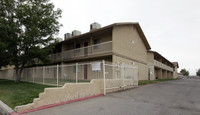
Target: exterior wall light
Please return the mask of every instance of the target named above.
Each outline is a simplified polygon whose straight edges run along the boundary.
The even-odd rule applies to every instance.
[[[134,44],[134,40],[131,40],[131,43]]]

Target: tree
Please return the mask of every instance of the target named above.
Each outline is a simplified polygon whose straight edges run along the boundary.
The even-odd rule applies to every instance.
[[[9,60],[8,53],[6,49],[6,45],[2,42],[1,43],[1,38],[0,41],[0,55],[1,53],[0,60],[1,60],[0,63],[0,68],[3,66],[5,66],[9,64]]]
[[[47,54],[52,50],[51,44],[54,39],[54,35],[58,33],[61,25],[58,20],[61,16],[61,9],[54,9],[54,5],[48,0],[1,0],[0,3],[0,41],[2,42],[4,51],[3,52],[7,58],[3,65],[5,65],[5,63],[15,65],[16,75],[15,81],[18,82],[20,81],[22,72],[25,65],[34,63],[34,59],[36,58],[40,59],[44,63],[49,61]],[[41,48],[41,46],[44,47],[46,48]]]
[[[197,76],[200,76],[200,68],[199,68],[196,73]]]
[[[189,71],[188,71],[185,69],[181,69],[180,74],[181,72],[184,76],[188,76],[189,75]]]

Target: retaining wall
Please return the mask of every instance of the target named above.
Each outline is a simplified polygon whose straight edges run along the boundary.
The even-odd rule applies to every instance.
[[[33,103],[25,105],[15,107],[15,111],[17,112],[21,112],[36,108],[41,107],[46,105],[55,104],[81,98],[86,97],[102,94],[103,94],[104,90],[103,87],[104,89],[103,79],[94,79],[89,83],[66,83],[63,87],[55,88],[45,88],[44,93],[40,93],[39,96],[39,98],[34,99]],[[125,86],[129,87],[133,85],[133,80],[131,79],[125,79],[124,81],[120,79],[106,79],[106,88],[119,87],[114,90],[112,89],[106,91],[109,92],[119,90],[122,88],[123,84],[123,82]]]
[[[0,115],[2,114],[3,115],[10,115],[8,114],[14,111],[8,106],[0,100]]]

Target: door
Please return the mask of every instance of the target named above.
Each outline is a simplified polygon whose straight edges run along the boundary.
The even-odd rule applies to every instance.
[[[87,79],[87,73],[88,75],[87,71],[88,73],[87,69],[87,65],[84,65],[84,79]]]
[[[87,56],[88,54],[88,42],[85,42],[84,45],[84,56]]]

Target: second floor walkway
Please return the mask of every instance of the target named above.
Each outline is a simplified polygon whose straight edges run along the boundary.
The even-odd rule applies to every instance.
[[[49,55],[51,60],[54,62],[56,62],[68,60],[79,58],[85,57],[98,56],[102,55],[102,56],[108,53],[111,53],[112,51],[112,41],[107,41],[109,42],[105,42],[98,44],[92,45],[85,47],[77,48],[72,50],[64,51],[63,52]]]

